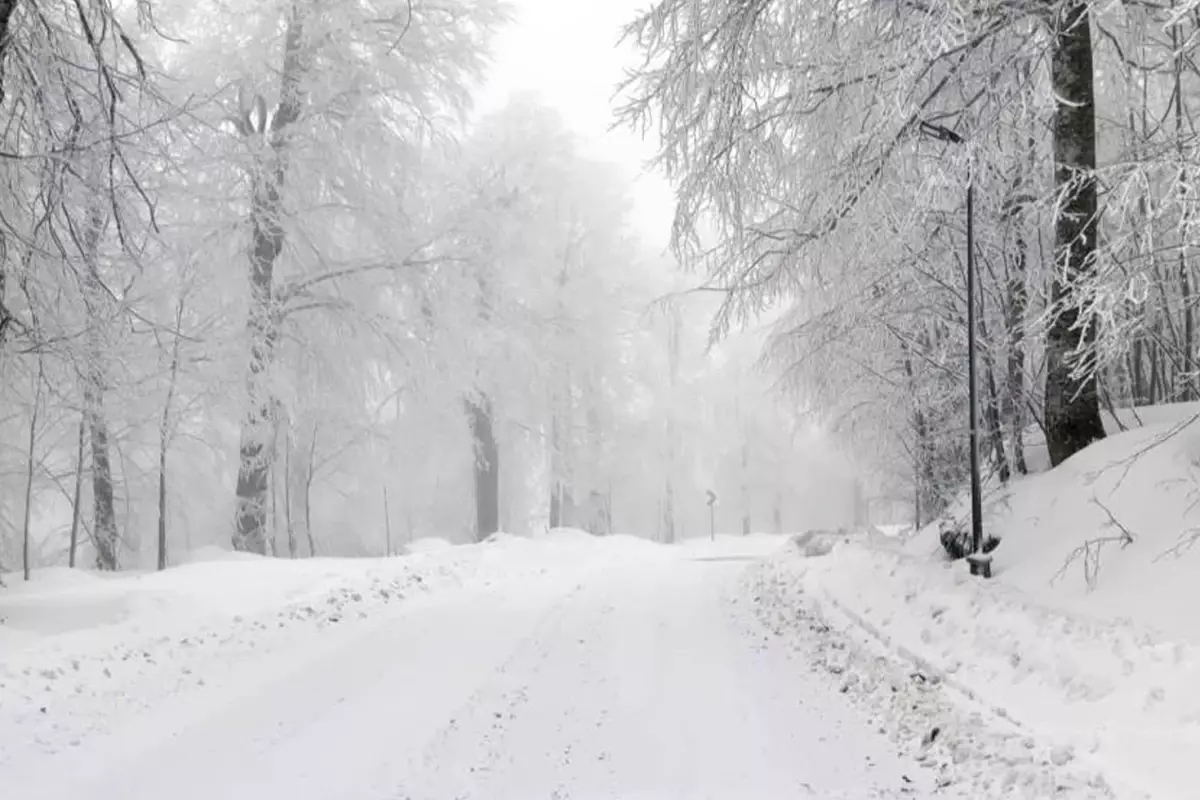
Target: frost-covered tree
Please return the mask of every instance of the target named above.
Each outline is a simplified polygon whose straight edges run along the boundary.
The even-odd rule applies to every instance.
[[[716,335],[777,306],[786,310],[768,354],[798,389],[855,441],[888,441],[886,461],[904,461],[931,514],[954,491],[965,460],[961,419],[965,420],[965,197],[968,184],[975,188],[975,252],[979,273],[983,442],[1001,477],[1026,468],[1027,427],[1035,423],[1055,465],[1104,435],[1100,412],[1115,362],[1126,359],[1129,311],[1113,301],[1129,284],[1128,243],[1147,237],[1133,220],[1157,213],[1155,203],[1132,183],[1160,169],[1146,150],[1136,163],[1114,147],[1113,122],[1127,118],[1130,108],[1109,108],[1113,80],[1160,81],[1174,114],[1184,102],[1190,42],[1183,14],[1162,12],[1158,62],[1145,56],[1146,12],[1075,0],[1059,3],[1003,3],[968,9],[944,2],[928,6],[846,6],[842,4],[709,3],[663,0],[631,22],[625,33],[645,58],[626,83],[621,118],[660,133],[659,162],[679,191],[673,239],[680,260],[708,275],[707,288],[726,297],[713,326]],[[1153,281],[1189,302],[1190,266],[1173,279]],[[1122,195],[1098,194],[1098,184],[1124,180]],[[1189,311],[1179,310],[1181,339],[1187,339]],[[1170,190],[1181,199],[1182,178]]]

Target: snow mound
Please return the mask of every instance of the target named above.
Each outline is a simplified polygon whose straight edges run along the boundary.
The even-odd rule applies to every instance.
[[[1103,621],[1135,620],[1140,626],[1200,645],[1200,615],[1192,611],[1200,601],[1200,584],[1195,580],[1200,558],[1200,500],[1200,408],[1195,404],[1137,410],[1138,415],[1152,424],[1125,432],[1116,432],[1048,472],[1021,478],[985,498],[984,531],[1003,540],[994,554],[994,569],[999,583],[1020,588],[1040,602]],[[935,561],[943,559],[935,525],[930,525],[907,543],[906,552]]]
[[[257,561],[265,558],[256,554],[228,549],[210,545],[194,549],[184,554],[176,560],[180,563],[185,564],[234,561]]]
[[[622,563],[630,550],[627,542],[609,550],[589,544],[540,543],[502,534],[482,545],[434,548],[402,557],[371,559],[275,559],[229,555],[218,549],[200,552],[200,560],[156,573],[122,573],[110,576],[48,574],[46,580],[0,593],[0,775],[17,763],[20,741],[41,753],[69,752],[86,738],[121,728],[146,711],[176,698],[204,692],[217,685],[240,686],[240,671],[255,668],[269,658],[287,666],[294,653],[306,653],[381,624],[412,600],[430,593],[528,584],[532,578],[549,575],[567,581],[586,572]]]
[[[922,639],[892,625],[896,619],[923,629],[936,629],[941,616],[920,605],[921,594],[906,600],[872,584],[888,574],[886,569],[866,570],[862,564],[845,563],[846,553],[863,554],[859,545],[840,543],[828,558],[808,559],[792,551],[761,563],[746,574],[745,592],[753,599],[761,619],[776,635],[791,641],[797,650],[811,655],[811,671],[868,713],[872,724],[893,740],[901,752],[933,771],[942,796],[996,800],[1040,800],[1051,797],[1075,800],[1146,799],[1144,794],[1115,789],[1107,770],[1073,738],[1032,728],[1018,719],[990,693],[976,691],[974,680],[963,680],[962,670],[969,653],[963,648],[963,658],[951,663],[925,658],[920,649]],[[872,596],[868,601],[852,594],[852,587],[862,585]],[[978,607],[964,602],[963,616],[978,612]],[[1156,800],[1167,800],[1171,794],[1155,794]],[[848,593],[854,602],[842,603]]]
[[[539,540],[559,543],[574,544],[594,542],[598,537],[584,530],[573,528],[552,528],[545,533],[538,537]]]
[[[104,580],[104,575],[89,570],[73,569],[62,567],[53,567],[33,571],[30,581],[25,581],[19,573],[1,575],[9,593],[38,592],[48,589],[62,589],[91,587]]]
[[[456,546],[445,539],[434,537],[424,537],[415,540],[405,545],[403,549],[404,553],[409,554],[427,553],[443,551]]]
[[[933,524],[906,541],[880,537],[842,539],[822,558],[803,558],[795,546],[772,565],[776,572],[760,588],[781,614],[817,615],[838,634],[858,639],[868,648],[914,665],[926,681],[935,681],[956,710],[943,713],[959,721],[974,713],[987,724],[974,730],[987,753],[1006,752],[1005,724],[1028,739],[1038,765],[1023,764],[1011,779],[1042,787],[1047,776],[1094,789],[1096,797],[1183,799],[1196,797],[1190,765],[1200,746],[1200,638],[1200,583],[1195,580],[1200,560],[1200,405],[1184,404],[1120,413],[1120,423],[1144,425],[1123,431],[1109,414],[1110,435],[1051,471],[1020,478],[985,497],[985,532],[1002,539],[994,555],[994,580],[970,577],[964,562],[947,563]],[[983,782],[989,768],[955,751],[945,773],[953,781]],[[863,693],[869,703],[886,707],[889,694]],[[1008,797],[996,789],[977,784],[982,797]],[[865,667],[857,680],[870,681],[871,670]]]

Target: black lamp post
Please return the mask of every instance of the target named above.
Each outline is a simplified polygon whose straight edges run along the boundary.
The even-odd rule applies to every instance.
[[[973,172],[969,172],[966,194],[966,235],[967,241],[966,276],[968,345],[968,373],[971,521],[971,554],[968,558],[971,573],[990,576],[990,560],[982,551],[982,523],[981,484],[979,458],[979,434],[976,365],[976,276],[974,250]],[[923,121],[918,125],[921,133],[952,144],[963,144],[961,135],[943,126]]]

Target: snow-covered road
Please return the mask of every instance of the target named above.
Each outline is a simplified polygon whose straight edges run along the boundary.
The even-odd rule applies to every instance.
[[[668,556],[625,561],[565,574],[458,589],[412,600],[365,625],[323,631],[307,647],[268,654],[218,680],[175,697],[68,751],[27,760],[17,774],[0,776],[4,796],[66,800],[237,800],[362,798],[372,800],[602,800],[757,800],[920,797],[925,776],[893,755],[890,746],[827,682],[817,681],[794,653],[762,629],[736,586],[746,560],[704,558],[683,548]]]

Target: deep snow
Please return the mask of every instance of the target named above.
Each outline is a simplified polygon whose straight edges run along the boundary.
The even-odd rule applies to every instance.
[[[985,496],[985,529],[1005,542],[995,553],[994,566],[1001,583],[1021,589],[1037,602],[1109,623],[1129,620],[1170,637],[1200,645],[1200,614],[1194,613],[1200,594],[1195,577],[1200,569],[1200,548],[1191,549],[1200,533],[1200,402],[1120,411],[1123,430],[1111,414],[1105,416],[1109,437],[1081,452],[1056,469],[1016,478],[1007,488],[992,487]],[[941,559],[935,525],[927,527],[904,548],[917,558]],[[1046,467],[1036,444],[1031,449],[1030,467]],[[1131,544],[1121,546],[1122,527],[1134,537]],[[963,519],[968,512],[965,501],[953,511]],[[1088,563],[1083,549],[1099,558]]]
[[[0,770],[4,794],[24,798],[118,800],[145,798],[366,798],[527,800],[534,798],[697,800],[921,797],[930,780],[828,686],[803,679],[803,659],[766,632],[740,592],[738,578],[757,556],[780,547],[781,539],[763,537],[662,547],[629,537],[595,539],[566,531],[531,540],[500,536],[487,543],[383,560],[285,562],[208,554],[161,575],[107,577],[54,573],[0,596],[0,614],[12,615],[0,638]]]
[[[1200,548],[1191,547],[1200,528],[1200,404],[1180,405],[1120,412],[1126,432],[1110,414],[1105,422],[1111,435],[1053,470],[1019,478],[1003,490],[993,487],[985,504],[985,531],[1002,537],[991,582],[970,577],[963,563],[947,564],[933,524],[903,544],[880,536],[802,541],[755,573],[766,616],[800,639],[807,650],[832,652],[835,642],[860,682],[846,690],[885,719],[888,730],[910,748],[921,726],[942,731],[928,754],[949,781],[977,785],[983,797],[1005,797],[991,782],[999,778],[1011,786],[1062,786],[1066,796],[1194,800],[1199,795],[1191,769],[1200,744]],[[935,702],[907,703],[913,687],[903,678],[889,678],[896,655],[907,662],[921,684],[938,683]]]

